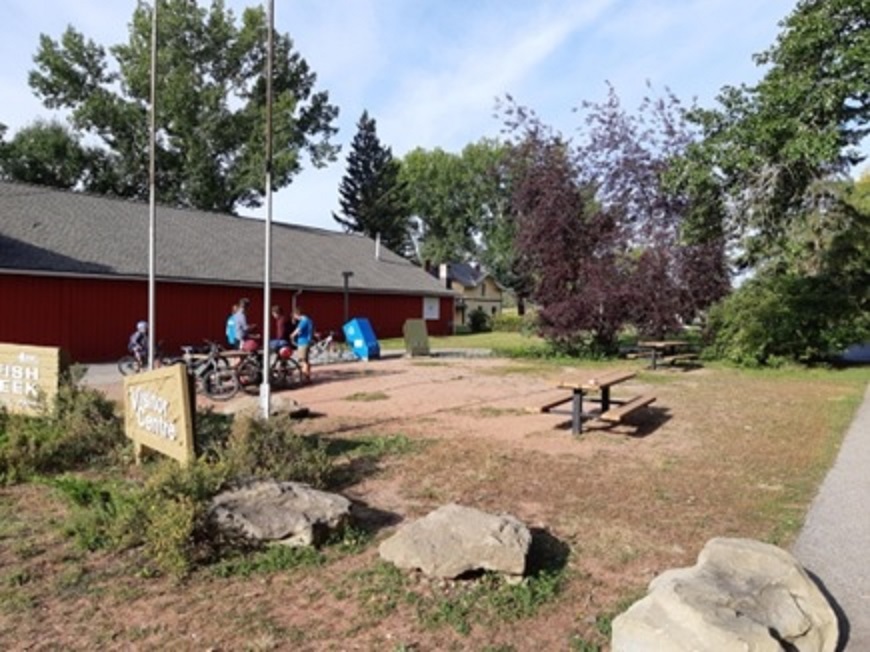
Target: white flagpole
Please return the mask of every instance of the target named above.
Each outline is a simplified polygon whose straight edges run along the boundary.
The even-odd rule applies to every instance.
[[[266,79],[266,101],[265,166],[266,206],[264,272],[264,298],[262,335],[263,357],[263,376],[260,391],[260,404],[261,416],[266,420],[270,415],[270,379],[270,356],[271,288],[271,237],[272,215],[272,107],[273,101],[272,92],[274,47],[273,46],[274,16],[274,0],[269,0],[268,9]]]
[[[154,369],[155,355],[156,307],[155,309],[156,227],[156,101],[158,10],[159,0],[153,0],[151,40],[151,78],[150,82],[149,169],[149,255],[148,290],[148,369]]]

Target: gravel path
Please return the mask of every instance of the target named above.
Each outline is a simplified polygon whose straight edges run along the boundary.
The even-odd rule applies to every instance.
[[[841,650],[860,652],[870,651],[870,386],[867,387],[863,401],[848,431],[836,461],[823,483],[810,509],[805,523],[792,551],[799,561],[820,580],[840,609],[841,629]]]

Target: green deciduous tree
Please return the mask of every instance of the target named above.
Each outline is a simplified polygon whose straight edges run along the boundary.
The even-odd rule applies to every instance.
[[[357,124],[357,129],[347,159],[347,171],[340,184],[339,191],[342,216],[333,213],[334,219],[348,232],[361,233],[373,238],[379,235],[383,244],[393,251],[402,255],[409,255],[413,252],[410,216],[404,182],[400,178],[400,162],[394,158],[390,148],[382,145],[377,135],[376,122],[365,110]]]
[[[705,141],[690,153],[689,162],[710,169],[729,199],[728,232],[739,240],[744,265],[753,267],[754,276],[711,314],[712,350],[741,363],[765,364],[784,358],[803,360],[818,359],[870,334],[870,218],[863,208],[861,186],[848,179],[848,169],[862,159],[856,147],[870,130],[870,0],[802,0],[781,24],[783,28],[775,43],[755,60],[769,69],[757,85],[723,89],[716,110],[696,112],[693,117],[704,129]]]
[[[788,224],[814,209],[813,201],[820,196],[812,191],[817,180],[846,175],[849,166],[861,159],[855,147],[868,132],[870,104],[870,0],[801,0],[782,24],[782,31],[773,47],[755,57],[758,63],[769,67],[761,81],[754,86],[724,87],[718,99],[718,109],[695,112],[693,118],[705,129],[704,161],[716,171],[734,207],[732,227],[747,238],[744,244],[748,265],[764,258],[784,243],[783,236]]]
[[[239,206],[258,206],[264,193],[265,75],[267,23],[263,7],[244,9],[240,25],[221,0],[214,0],[208,9],[187,0],[159,0],[158,95],[158,194],[162,202],[232,213]],[[42,34],[29,82],[48,108],[69,110],[73,127],[99,140],[105,155],[89,184],[98,190],[131,197],[147,197],[148,113],[150,98],[150,60],[151,6],[140,1],[132,17],[128,42],[105,49],[71,27],[56,41]],[[304,152],[317,167],[335,158],[337,148],[329,142],[337,112],[325,92],[315,92],[316,76],[296,50],[288,34],[275,36],[274,93],[274,154],[272,176],[275,189],[286,186],[301,169]]]
[[[500,174],[505,147],[496,141],[486,139],[467,145],[459,155],[438,148],[433,150],[415,149],[403,158],[402,176],[408,187],[412,212],[419,224],[419,256],[434,263],[475,260],[487,249],[487,236],[496,235],[504,226],[505,210],[509,203],[509,195],[504,186],[504,179]]]
[[[7,142],[2,141],[4,128],[0,133],[0,177],[11,180],[69,189],[73,188],[86,180],[89,166],[93,161],[93,154],[80,144],[80,139],[61,123],[36,121],[31,125],[20,130]]]

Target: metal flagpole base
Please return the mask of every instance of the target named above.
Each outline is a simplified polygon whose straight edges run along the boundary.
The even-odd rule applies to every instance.
[[[269,382],[262,382],[260,386],[259,399],[260,414],[263,419],[267,419],[270,417],[271,389]]]

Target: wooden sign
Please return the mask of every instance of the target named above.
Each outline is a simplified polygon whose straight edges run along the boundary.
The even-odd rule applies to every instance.
[[[403,328],[403,333],[405,344],[405,348],[408,355],[413,356],[430,355],[430,351],[427,328],[424,320],[420,319],[410,319],[405,321]]]
[[[0,344],[0,404],[10,412],[29,414],[37,414],[43,405],[50,405],[58,390],[58,385],[62,367],[62,356],[59,348],[12,344]]]
[[[178,460],[184,466],[195,458],[191,396],[185,365],[172,365],[167,367],[124,377],[125,433],[134,443],[136,462],[140,461],[143,446]]]

